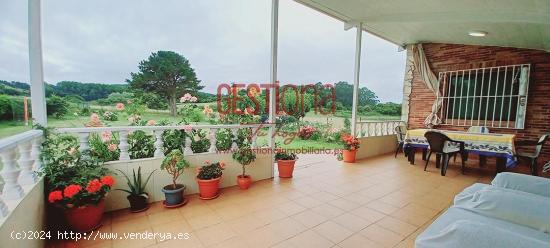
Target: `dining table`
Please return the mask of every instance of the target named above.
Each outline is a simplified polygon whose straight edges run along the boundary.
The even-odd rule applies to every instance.
[[[411,129],[406,132],[403,148],[411,164],[414,164],[414,155],[417,148],[423,151],[423,160],[426,160],[426,155],[429,145],[427,140],[424,135],[428,131],[435,131],[443,133],[453,140],[464,142],[464,148],[467,153],[480,155],[480,158],[491,157],[496,157],[496,173],[502,172],[509,168],[514,167],[517,163],[515,156],[515,147],[514,143],[515,139],[515,134],[483,133],[476,133],[460,131],[456,131],[433,129]],[[448,145],[459,147],[458,144],[451,144]]]

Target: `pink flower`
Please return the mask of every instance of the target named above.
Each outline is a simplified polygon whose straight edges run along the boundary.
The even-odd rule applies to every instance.
[[[100,121],[99,120],[99,115],[96,113],[92,113],[90,117],[91,121],[96,122]]]
[[[102,140],[103,142],[107,142],[111,140],[112,136],[111,132],[107,131],[103,131],[105,132],[102,132]]]
[[[127,100],[127,102],[128,104],[132,104],[134,102],[131,100]]]
[[[129,117],[128,118],[128,122],[129,120],[132,124],[135,120],[136,119],[132,116],[131,116]]]
[[[220,161],[219,164],[222,169],[224,169],[226,165],[223,161]]]
[[[112,144],[109,144],[107,148],[108,148],[109,151],[114,152],[118,149],[118,145],[114,143],[110,143]]]
[[[203,163],[207,165],[211,164],[209,160],[207,160]]]
[[[190,102],[197,102],[198,98],[197,100],[197,97],[194,96],[190,98]]]
[[[157,124],[155,120],[149,120],[147,123],[148,126],[155,126]]]
[[[191,131],[193,129],[191,125],[185,125],[181,128],[187,132]]]
[[[123,103],[117,103],[115,108],[120,111],[124,110],[124,106],[125,107]]]
[[[181,103],[189,101],[193,98],[192,97],[189,93],[186,93],[185,95],[180,98],[180,101]]]

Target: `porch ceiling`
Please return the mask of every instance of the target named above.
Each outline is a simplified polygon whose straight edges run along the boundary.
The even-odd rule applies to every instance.
[[[295,0],[298,2],[345,22],[363,22],[364,30],[400,46],[413,43],[424,42],[498,46],[538,49],[550,51],[550,1],[546,0],[445,0],[345,0]],[[487,31],[487,37],[470,37],[468,31]]]

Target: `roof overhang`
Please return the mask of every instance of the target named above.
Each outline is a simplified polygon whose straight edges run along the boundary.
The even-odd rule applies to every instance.
[[[408,44],[433,42],[440,43],[511,47],[535,49],[550,51],[550,0],[544,0],[413,0],[294,0],[300,3],[347,23],[351,24],[361,22],[365,31],[402,47]],[[483,37],[473,37],[468,34],[472,31],[482,31],[488,34]]]

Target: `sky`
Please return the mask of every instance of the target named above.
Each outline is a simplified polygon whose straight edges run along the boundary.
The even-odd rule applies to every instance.
[[[138,63],[146,58],[153,52],[160,50],[172,50],[186,57],[190,62],[206,91],[213,93],[221,83],[236,82],[249,83],[256,82],[269,83],[270,57],[270,28],[271,0],[159,0],[155,1],[137,0],[105,0],[87,1],[57,0],[42,2],[44,78],[46,82],[54,84],[60,81],[76,81],[92,83],[124,83],[130,76],[130,72],[136,72]],[[279,45],[278,78],[281,83],[305,84],[314,82],[333,83],[340,81],[353,82],[356,29],[345,31],[342,22],[290,0],[281,0],[279,12]],[[397,46],[364,32],[363,38],[360,85],[374,91],[382,102],[401,102],[406,52],[398,52]],[[13,1],[0,1],[0,80],[29,82],[27,20],[27,1]]]

